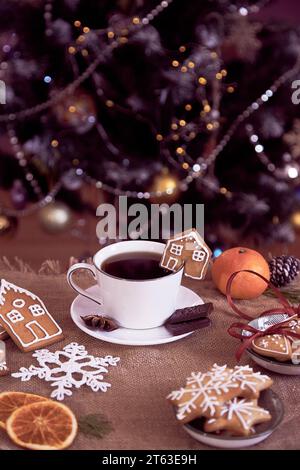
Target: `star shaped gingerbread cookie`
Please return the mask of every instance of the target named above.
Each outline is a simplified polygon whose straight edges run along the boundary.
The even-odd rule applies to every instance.
[[[206,373],[194,372],[188,378],[185,386],[178,390],[171,393],[167,398],[176,408],[176,416],[182,423],[186,423],[202,415],[207,418],[220,416],[224,403],[235,397],[241,397],[254,398],[258,397],[260,391],[269,388],[273,382],[269,377],[258,372],[254,373],[253,369],[248,366],[237,366],[234,368],[228,368],[227,365],[221,366],[214,364],[212,368]]]
[[[235,397],[230,401],[223,405],[220,412],[220,416],[212,418],[206,421],[204,425],[204,430],[207,432],[214,432],[224,430],[229,431],[232,435],[247,436],[253,433],[253,426],[270,420],[271,416],[268,411],[258,406],[257,400],[240,399]]]

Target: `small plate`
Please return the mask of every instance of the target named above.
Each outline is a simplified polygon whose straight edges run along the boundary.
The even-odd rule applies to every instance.
[[[105,308],[80,295],[76,297],[71,306],[71,316],[75,324],[84,332],[91,336],[104,341],[116,344],[136,346],[158,345],[177,341],[192,334],[194,332],[189,332],[178,336],[174,336],[163,326],[151,329],[139,330],[120,328],[110,332],[106,332],[88,327],[80,317],[93,313],[97,315],[105,315]],[[193,291],[181,285],[180,287],[177,299],[176,309],[203,304],[203,300]],[[86,290],[90,295],[97,295],[98,287],[94,285]]]
[[[284,409],[282,401],[274,391],[268,389],[261,392],[258,402],[258,405],[269,411],[272,417],[270,421],[256,425],[255,427],[256,433],[250,436],[232,436],[225,434],[207,433],[203,431],[204,418],[197,419],[183,426],[184,430],[195,439],[204,444],[209,446],[226,449],[239,449],[256,445],[269,437],[282,421],[284,414]]]
[[[276,373],[288,375],[300,375],[300,365],[296,365],[289,361],[285,362],[276,361],[276,360],[270,357],[263,356],[248,348],[247,353],[252,360],[262,367]],[[283,313],[281,314],[276,314],[268,316],[259,317],[249,322],[249,325],[254,327],[259,330],[264,331],[270,326],[274,325],[290,318],[289,315]],[[243,336],[250,336],[250,332],[243,330],[242,332]]]

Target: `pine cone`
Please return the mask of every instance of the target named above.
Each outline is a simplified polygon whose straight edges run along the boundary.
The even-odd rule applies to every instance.
[[[291,282],[298,274],[300,270],[300,263],[299,259],[293,256],[287,256],[283,255],[283,256],[274,257],[269,263],[269,266],[271,275],[270,282],[277,287],[281,287],[285,286]]]

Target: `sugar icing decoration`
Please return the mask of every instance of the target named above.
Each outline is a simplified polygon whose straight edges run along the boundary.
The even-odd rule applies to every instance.
[[[245,430],[250,430],[253,424],[254,415],[257,413],[267,416],[269,415],[269,412],[258,406],[254,400],[239,399],[235,397],[234,399],[223,405],[220,415],[223,418],[225,418],[230,421],[235,417],[237,418],[239,422]]]
[[[227,393],[230,389],[237,388],[238,384],[233,382],[229,376],[227,366],[219,366],[215,364],[210,371],[205,373],[197,372],[199,373],[192,372],[190,377],[187,378],[186,386],[177,391],[173,391],[167,398],[176,401],[181,400],[184,396],[186,400],[181,402],[178,406],[176,415],[178,420],[182,420],[186,418],[191,411],[197,408],[201,408],[203,412],[209,411],[210,415],[215,415],[216,407],[222,403],[218,397],[223,393]],[[202,397],[200,401],[198,399]]]
[[[274,334],[276,335],[266,335],[265,337],[254,340],[253,343],[256,349],[263,351],[266,353],[272,353],[276,352],[276,354],[283,355],[289,355],[289,348],[290,344],[288,339],[282,335]]]
[[[21,381],[30,381],[34,376],[51,383],[54,388],[50,396],[61,401],[67,396],[72,396],[72,388],[79,388],[84,385],[88,386],[92,391],[97,392],[99,391],[106,392],[112,385],[104,380],[104,375],[108,373],[108,368],[112,366],[116,366],[121,358],[108,355],[104,357],[96,357],[89,355],[84,346],[74,342],[64,347],[62,351],[51,352],[47,349],[43,349],[35,352],[32,356],[37,360],[39,366],[31,365],[29,368],[21,367],[18,372],[12,374],[12,377],[21,379]]]
[[[176,415],[178,420],[184,420],[193,410],[197,409],[201,410],[201,414],[208,412],[211,417],[216,413],[216,407],[223,405],[222,394],[227,393],[231,390],[238,389],[242,391],[251,391],[255,396],[260,388],[264,388],[270,381],[269,377],[258,372],[253,372],[253,369],[248,366],[237,366],[233,369],[228,368],[227,365],[221,366],[214,364],[212,368],[206,373],[194,372],[187,378],[186,385],[178,390],[170,393],[166,399],[176,402],[177,408]]]
[[[241,390],[250,389],[254,394],[257,390],[257,385],[260,383],[265,383],[271,379],[266,375],[264,375],[259,372],[254,372],[252,368],[247,365],[245,366],[236,366],[233,370],[231,376],[232,380],[237,380],[240,384]]]

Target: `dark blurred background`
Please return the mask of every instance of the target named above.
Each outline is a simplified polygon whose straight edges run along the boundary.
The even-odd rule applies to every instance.
[[[287,21],[291,24],[298,26],[300,21],[300,3],[296,0],[278,0],[268,5],[259,13],[259,17],[263,20],[268,21],[275,21],[273,22],[282,21]]]
[[[38,268],[45,259],[59,259],[64,270],[75,259],[86,259],[100,247],[96,235],[96,208],[100,202],[117,203],[118,194],[129,194],[131,202],[204,202],[206,209],[206,239],[215,254],[231,246],[246,245],[258,248],[267,255],[287,253],[300,256],[300,107],[291,103],[291,82],[300,78],[300,4],[297,0],[251,1],[175,1],[137,33],[131,30],[158,2],[143,0],[133,1],[27,0],[7,2],[0,0],[0,79],[6,83],[7,103],[1,106],[0,131],[0,256],[12,260],[15,256]],[[273,83],[275,87],[255,112],[241,122],[227,145],[210,161],[218,144],[238,116]],[[112,41],[118,42],[115,50],[105,52],[92,76],[56,101],[60,92],[81,75]],[[22,116],[22,110],[31,109],[48,100],[52,103],[43,111]],[[277,77],[283,77],[277,91]]]

